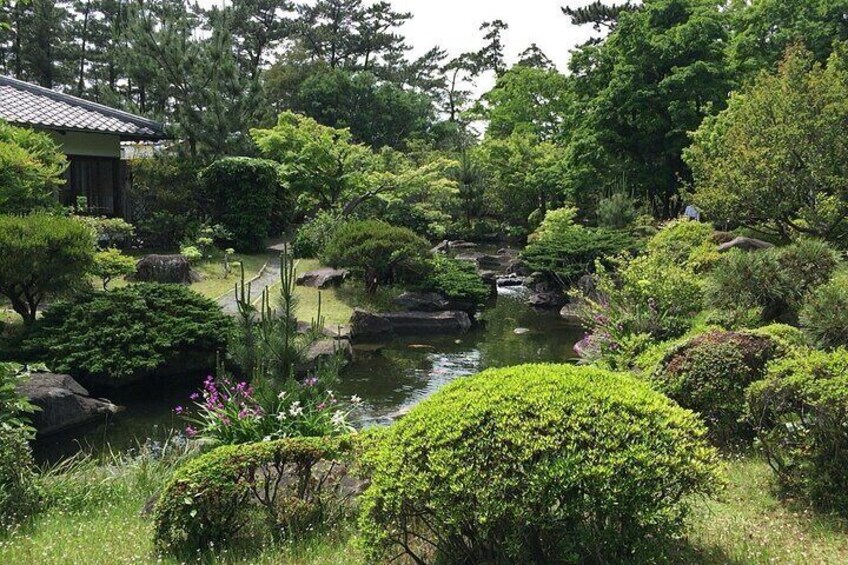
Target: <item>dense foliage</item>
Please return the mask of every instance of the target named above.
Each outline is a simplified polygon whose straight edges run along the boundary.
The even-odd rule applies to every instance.
[[[72,219],[39,213],[26,216],[0,216],[0,293],[10,301],[13,309],[29,324],[35,321],[37,311],[47,297],[64,292],[80,284],[92,265],[95,250],[91,232],[82,224]]]
[[[848,107],[845,103],[848,86],[847,52],[845,46],[839,46],[826,67],[813,64],[812,54],[801,47],[791,48],[777,75],[762,74],[751,87],[730,97],[728,109],[714,118],[706,120],[694,137],[694,144],[687,153],[687,160],[693,168],[695,183],[694,201],[715,220],[736,222],[777,233],[785,238],[793,234],[807,234],[839,243],[848,235],[848,209],[846,188],[843,180],[848,173],[848,145],[844,133],[844,124],[848,116]]]
[[[0,119],[0,214],[23,214],[38,210],[57,208],[54,192],[64,181],[63,174],[66,167],[66,158],[48,134],[29,129],[13,127]]]
[[[52,304],[38,321],[24,344],[24,354],[45,362],[54,370],[66,372],[87,383],[116,386],[148,378],[214,369],[216,354],[224,349],[232,322],[213,301],[179,285],[139,284],[106,292],[88,292],[79,294],[68,300]]]
[[[401,281],[412,272],[420,271],[429,249],[428,242],[408,229],[394,226],[378,220],[365,220],[346,223],[335,230],[332,238],[322,253],[322,260],[331,266],[348,268],[356,272],[362,279],[367,290],[373,293],[380,285]]]
[[[349,439],[300,438],[220,447],[187,463],[176,472],[160,496],[155,508],[155,541],[159,548],[170,552],[187,555],[232,542],[239,537],[300,538],[318,527],[331,522],[344,508],[346,493],[340,486],[346,470],[338,464],[346,458],[352,446]]]
[[[119,277],[129,275],[135,272],[136,268],[136,260],[129,256],[123,254],[120,250],[113,248],[109,248],[98,252],[94,256],[91,273],[101,279],[103,290],[108,290],[108,286],[111,281]]]
[[[707,280],[706,300],[708,305],[725,313],[732,323],[743,325],[774,321],[796,322],[799,309],[806,295],[829,280],[840,263],[839,255],[824,242],[813,240],[802,240],[788,246],[752,252],[733,250],[725,255],[716,263]]]
[[[826,348],[848,347],[848,273],[838,273],[832,280],[813,291],[807,296],[799,313],[799,321],[804,330],[818,346]]]
[[[469,262],[450,258],[439,255],[427,262],[423,288],[429,291],[437,292],[450,299],[458,301],[468,301],[472,307],[485,302],[491,295],[492,290],[481,278],[473,264]]]
[[[686,512],[686,495],[711,491],[716,472],[716,454],[703,441],[705,430],[695,417],[633,378],[593,369],[551,365],[529,365],[488,371],[453,383],[420,404],[394,426],[380,431],[364,457],[364,465],[373,475],[362,502],[360,525],[370,561],[379,562],[402,554],[420,563],[465,556],[470,562],[557,562],[564,559],[618,561],[680,531]]]
[[[530,240],[522,255],[531,270],[543,273],[550,277],[564,287],[568,287],[583,275],[593,271],[597,260],[612,257],[635,245],[632,239],[626,233],[599,228],[594,230],[575,223],[576,208],[563,208],[548,212],[538,229],[531,235]]]
[[[232,244],[238,251],[256,251],[261,249],[264,240],[273,230],[279,234],[285,227],[285,220],[289,206],[281,181],[278,166],[273,161],[236,157],[218,160],[201,172],[201,180],[209,211],[214,222],[219,223],[232,234]]]
[[[848,516],[848,492],[844,487],[848,478],[848,370],[848,350],[839,349],[831,353],[806,350],[771,367],[767,379],[754,384],[748,392],[749,418],[757,430],[758,439],[783,489],[789,493],[803,495],[814,503]]]
[[[34,430],[30,427],[27,417],[35,408],[17,393],[16,386],[21,378],[26,378],[25,374],[18,373],[20,368],[10,363],[0,363],[0,528],[4,528],[32,513],[38,504],[39,496],[35,483],[34,466],[29,442],[34,436]]]

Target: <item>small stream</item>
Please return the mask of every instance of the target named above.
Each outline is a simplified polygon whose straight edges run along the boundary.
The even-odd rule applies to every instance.
[[[572,347],[582,336],[582,331],[566,324],[555,311],[535,311],[523,303],[525,288],[503,288],[498,298],[482,315],[482,322],[466,335],[407,338],[379,344],[357,345],[354,362],[345,369],[337,386],[339,395],[348,396],[357,395],[364,400],[357,414],[357,424],[363,427],[388,424],[425,398],[453,380],[490,368],[526,363],[565,362],[576,358]],[[186,384],[141,395],[126,391],[125,398],[115,397],[114,401],[126,407],[124,412],[103,423],[38,440],[33,448],[39,462],[56,462],[81,450],[97,453],[131,450],[147,439],[160,441],[183,429],[185,423],[172,412],[175,406],[186,403],[189,394],[200,384]],[[527,331],[516,333],[517,327]]]

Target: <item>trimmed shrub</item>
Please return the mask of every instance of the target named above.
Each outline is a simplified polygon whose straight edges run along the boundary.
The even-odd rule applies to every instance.
[[[25,323],[30,324],[35,320],[37,310],[46,297],[67,291],[83,282],[92,265],[95,250],[91,233],[85,225],[72,219],[44,214],[33,214],[28,216],[0,216],[0,293],[8,298],[15,312],[21,315]]]
[[[848,347],[848,273],[839,273],[832,281],[823,285],[808,295],[799,313],[799,321],[804,330],[818,346],[826,348],[834,348],[842,346]]]
[[[347,458],[353,446],[350,439],[298,438],[220,447],[187,463],[176,472],[161,494],[155,508],[155,544],[162,550],[179,554],[190,554],[241,539],[271,537],[278,539],[303,535],[315,527],[331,522],[344,509],[346,498],[353,493],[344,489],[342,483],[347,469],[342,460]]]
[[[571,207],[548,212],[539,229],[531,235],[528,244],[521,255],[531,270],[544,273],[566,288],[575,282],[583,275],[594,271],[596,260],[616,255],[634,246],[634,242],[630,236],[623,232],[604,229],[589,229],[574,223],[577,211]]]
[[[675,220],[665,225],[649,242],[647,247],[649,253],[677,265],[691,267],[697,270],[707,267],[718,258],[717,246],[713,240],[714,231],[711,224],[687,220]]]
[[[788,494],[804,496],[817,505],[848,517],[848,394],[848,350],[843,348],[828,353],[808,349],[772,365],[766,379],[753,384],[748,391],[748,416],[757,433],[757,438],[778,478],[779,485]]]
[[[380,285],[408,280],[410,273],[420,272],[429,251],[429,245],[427,241],[408,229],[394,226],[378,220],[363,220],[345,223],[335,230],[322,255],[322,261],[332,266],[348,268],[363,278],[366,290],[372,294]]]
[[[63,174],[67,165],[65,156],[47,133],[11,126],[0,119],[0,214],[26,214],[36,210],[44,210],[59,207],[53,191],[64,183]]]
[[[209,210],[214,222],[222,224],[233,236],[232,244],[238,251],[249,252],[259,250],[272,228],[281,232],[284,227],[284,218],[289,207],[285,201],[278,165],[274,161],[242,157],[229,157],[218,160],[201,172],[201,181]]]
[[[216,352],[224,349],[233,321],[222,312],[216,303],[183,286],[144,283],[104,292],[82,293],[67,301],[57,302],[47,309],[23,345],[25,355],[45,362],[54,370],[68,373],[86,383],[118,386],[157,375],[169,375],[187,373],[196,374],[214,369]]]
[[[620,562],[680,532],[687,512],[686,498],[691,494],[711,492],[717,475],[717,454],[704,440],[705,430],[696,417],[632,377],[591,368],[562,365],[528,365],[487,371],[455,382],[421,403],[395,425],[378,432],[361,459],[372,481],[361,502],[360,527],[369,562],[385,562],[390,556],[405,555],[417,563],[463,562],[468,563],[497,563]]]
[[[732,323],[743,324],[778,321],[793,323],[797,320],[798,311],[806,295],[830,279],[840,263],[838,254],[824,242],[812,240],[801,240],[789,246],[753,252],[734,250],[726,254],[719,260],[707,281],[706,296],[708,305],[729,314]]]
[[[428,271],[423,286],[423,290],[440,293],[447,298],[460,301],[468,301],[475,305],[486,302],[491,297],[491,288],[482,280],[473,264],[467,261],[463,261],[441,256],[436,256],[427,263]]]
[[[720,444],[727,445],[737,439],[751,439],[751,428],[742,420],[745,409],[745,392],[750,384],[763,378],[769,362],[786,354],[792,346],[786,340],[770,337],[764,332],[757,334],[712,330],[686,341],[668,351],[653,373],[651,379],[656,388],[684,407],[700,414],[709,428],[711,438]]]
[[[91,274],[101,279],[103,290],[108,290],[108,284],[114,279],[123,276],[130,275],[136,271],[136,260],[132,257],[122,254],[120,250],[113,248],[109,248],[95,253]]]

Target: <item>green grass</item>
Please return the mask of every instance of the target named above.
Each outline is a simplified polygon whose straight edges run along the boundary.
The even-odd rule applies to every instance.
[[[195,271],[202,276],[202,280],[191,285],[192,289],[210,298],[216,299],[228,292],[232,292],[235,286],[240,280],[240,271],[236,263],[241,262],[244,267],[244,276],[247,281],[256,276],[267,261],[273,260],[272,256],[266,254],[248,255],[237,255],[233,255],[231,272],[228,276],[225,272],[222,260],[209,261],[203,262],[194,267]]]
[[[68,472],[52,473],[44,480],[51,506],[29,524],[0,539],[0,562],[19,565],[38,564],[155,564],[177,565],[178,561],[156,554],[153,547],[151,518],[139,511],[165,481],[180,458],[161,460],[118,460],[97,465],[90,461],[71,467]],[[763,564],[848,564],[848,531],[844,522],[792,506],[777,499],[771,491],[771,474],[766,464],[757,458],[737,458],[728,462],[728,486],[719,498],[696,502],[689,536],[668,562],[713,565],[730,563]],[[240,550],[222,550],[197,562],[233,564],[351,565],[364,563],[350,526],[343,526],[305,541]]]

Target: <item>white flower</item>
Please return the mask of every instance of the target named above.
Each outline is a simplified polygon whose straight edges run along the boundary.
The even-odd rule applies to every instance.
[[[282,391],[277,396],[279,400],[284,400],[287,394],[287,392],[286,391]]]
[[[286,420],[287,416],[285,412],[283,410],[276,415],[276,419],[281,422],[285,420]]]
[[[334,398],[334,393],[333,391],[328,389],[327,391],[327,395],[332,398],[333,396]]]
[[[295,401],[289,408],[289,413],[292,417],[296,417],[302,415],[304,411],[299,401]]]
[[[333,426],[338,428],[344,426],[345,422],[345,415],[340,411],[336,411],[331,418],[331,422]]]
[[[351,404],[356,405],[358,405],[362,403],[362,399],[357,395],[353,395],[350,400]]]
[[[270,442],[272,440],[271,436],[265,436],[263,439],[264,442]]]

